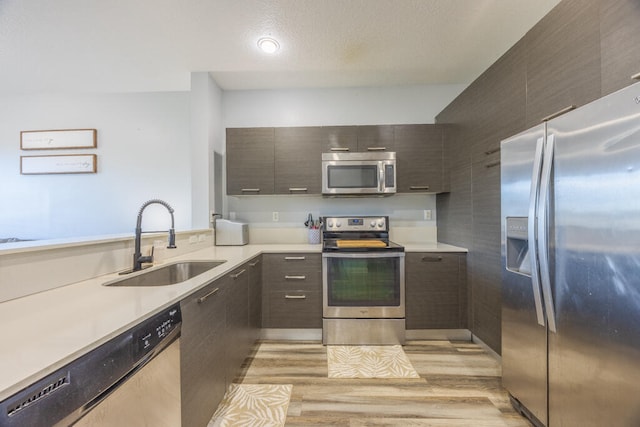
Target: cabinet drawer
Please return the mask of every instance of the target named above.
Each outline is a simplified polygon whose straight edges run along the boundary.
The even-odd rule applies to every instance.
[[[278,290],[282,291],[290,289],[300,289],[320,291],[322,278],[321,267],[321,254],[267,254],[264,259],[265,260],[264,277],[264,286],[267,291],[274,291]]]
[[[269,328],[322,328],[322,293],[317,291],[293,290],[287,291],[276,291],[268,293],[267,297],[265,315],[263,322],[263,326]]]

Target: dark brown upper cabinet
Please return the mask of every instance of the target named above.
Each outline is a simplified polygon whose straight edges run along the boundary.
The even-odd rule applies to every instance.
[[[257,195],[274,194],[274,143],[275,133],[274,128],[228,128],[226,134],[226,157],[227,195]]]
[[[544,118],[571,106],[578,107],[599,98],[601,94],[601,60],[600,37],[600,2],[576,0],[563,0],[525,35],[527,55],[526,107],[527,127],[540,123]]]
[[[357,126],[357,150],[360,152],[375,152],[386,151],[391,152],[395,151],[394,128],[392,125],[369,125],[365,126]]]
[[[327,140],[327,133],[324,127],[284,127],[275,129],[275,194],[321,194],[321,157],[323,145]]]
[[[445,190],[443,176],[443,135],[442,128],[434,124],[420,124],[416,125],[394,125],[394,141],[397,160],[397,193],[437,193]]]
[[[353,152],[358,151],[357,129],[356,126],[329,126],[324,128],[326,134],[326,138],[323,142],[322,147],[322,153],[335,152]]]
[[[601,0],[600,21],[601,41],[602,87],[602,96],[606,95],[618,90],[638,81],[631,78],[631,76],[640,73],[640,3],[636,0]]]

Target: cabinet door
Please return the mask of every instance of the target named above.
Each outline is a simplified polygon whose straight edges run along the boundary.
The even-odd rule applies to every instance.
[[[357,126],[328,126],[324,128],[326,134],[326,138],[322,145],[322,153],[335,152],[354,152],[358,151]]]
[[[274,128],[228,128],[226,133],[227,137],[226,148],[227,194],[232,195],[274,194]]]
[[[540,123],[543,118],[571,106],[581,106],[600,97],[601,91],[601,55],[600,46],[599,1],[563,0],[525,35],[525,41],[527,52],[527,93],[526,97],[527,127]]]
[[[602,80],[602,96],[606,95],[636,82],[629,77],[640,73],[640,24],[640,3],[636,0],[602,0],[601,5],[600,26],[601,30]]]
[[[226,315],[226,339],[225,343],[226,349],[226,371],[227,387],[241,371],[243,362],[249,353],[253,342],[248,323],[249,319],[249,310],[248,306],[249,298],[248,288],[249,282],[249,267],[246,263],[227,275],[223,279],[228,290],[225,305]]]
[[[180,340],[181,352],[180,362],[181,367],[182,426],[206,426],[226,391],[225,336],[225,305],[226,293],[222,280],[217,280],[182,301],[181,306],[183,320]]]
[[[397,160],[397,189],[398,193],[427,192],[434,193],[443,191],[443,136],[441,127],[431,124],[421,125],[400,125],[394,126],[394,137]]]
[[[321,172],[322,146],[326,139],[326,131],[321,127],[293,127],[289,128],[275,128],[275,194],[321,194]]]
[[[466,328],[466,283],[461,270],[461,264],[464,260],[464,255],[444,253],[406,253],[406,319],[407,329],[453,329]]]
[[[391,125],[374,125],[370,126],[357,126],[357,135],[358,151],[363,152],[367,152],[386,151],[391,152],[395,151],[394,132],[394,127]]]
[[[249,328],[251,332],[252,341],[259,339],[262,325],[262,256],[258,256],[248,262],[249,280]]]

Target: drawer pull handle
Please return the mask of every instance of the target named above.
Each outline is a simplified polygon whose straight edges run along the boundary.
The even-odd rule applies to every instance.
[[[384,151],[388,148],[386,147],[367,147],[367,151]]]
[[[631,76],[631,79],[636,80],[640,79],[640,72]]]
[[[425,256],[427,257],[423,257],[422,260],[424,262],[440,262],[444,259],[443,258],[442,256],[436,256],[438,257],[432,256]]]
[[[305,187],[295,188],[296,187],[291,187],[290,189],[289,187],[289,192],[306,192],[309,190]]]
[[[304,260],[307,258],[304,256],[285,256],[284,259],[287,260]]]
[[[260,192],[260,188],[244,188],[240,190],[242,191],[240,192],[249,192],[256,193]]]
[[[494,161],[496,162],[492,162],[485,165],[486,168],[490,168],[500,165],[500,161]]]
[[[204,302],[210,297],[219,292],[219,288],[216,288],[199,298],[197,298],[197,303],[200,304]]]
[[[306,299],[306,295],[285,295],[285,299]]]
[[[564,114],[576,108],[576,106],[574,105],[570,105],[566,107],[541,119],[541,122],[545,122],[551,120]]]
[[[425,190],[429,190],[430,187],[428,185],[426,186],[410,186],[409,189],[412,190],[416,191]]]
[[[246,272],[246,269],[244,269],[235,274],[230,275],[233,279],[237,279],[240,276]]]
[[[330,148],[330,151],[335,152],[347,152],[351,150],[347,147],[336,147],[334,148]]]
[[[500,151],[500,147],[496,147],[498,148],[494,148],[486,151],[485,152],[486,155],[490,155]]]
[[[248,264],[252,267],[254,267],[260,263],[260,260],[255,261],[254,263],[250,263]]]
[[[306,276],[304,275],[285,275],[285,280],[306,280]]]

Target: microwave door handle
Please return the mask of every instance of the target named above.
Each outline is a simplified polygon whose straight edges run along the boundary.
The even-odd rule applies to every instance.
[[[378,183],[379,188],[379,192],[382,193],[384,188],[385,176],[384,166],[381,162],[378,167],[379,171],[379,185]]]

